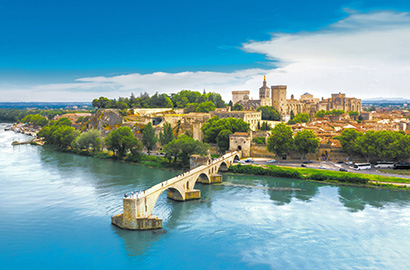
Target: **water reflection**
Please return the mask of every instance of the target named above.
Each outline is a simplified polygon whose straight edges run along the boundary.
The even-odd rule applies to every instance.
[[[342,186],[338,187],[339,201],[350,211],[355,212],[365,210],[366,204],[378,208],[383,208],[387,204],[393,203],[398,205],[403,206],[409,203],[410,199],[410,192],[406,191],[379,189],[366,188],[354,187]]]
[[[152,245],[166,235],[167,231],[166,230],[144,231],[136,231],[124,230],[117,227],[113,225],[111,225],[115,234],[123,240],[126,251],[128,256],[140,256],[144,254]]]

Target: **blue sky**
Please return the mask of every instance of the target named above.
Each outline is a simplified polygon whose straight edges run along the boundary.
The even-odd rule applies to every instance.
[[[268,75],[268,84],[288,84],[288,95],[293,93],[297,96],[307,91],[319,96],[329,96],[333,92],[345,92],[349,95],[363,98],[376,96],[395,97],[399,96],[410,97],[409,80],[410,57],[406,51],[410,42],[404,37],[410,28],[410,3],[406,1],[247,1],[133,1],[129,0],[109,1],[37,1],[1,0],[0,5],[0,101],[88,101],[101,95],[110,97],[127,96],[133,91],[137,96],[140,92],[174,92],[184,89],[215,91],[221,92],[227,101],[230,97],[230,91],[240,89],[251,90],[255,98],[264,74]],[[396,39],[398,43],[392,45],[390,41]]]

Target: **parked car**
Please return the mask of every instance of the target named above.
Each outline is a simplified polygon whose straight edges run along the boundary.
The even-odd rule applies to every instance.
[[[276,161],[277,160],[274,159],[266,161],[266,163],[275,163]]]
[[[349,161],[344,164],[348,165],[353,165],[353,162],[351,161]]]
[[[326,169],[326,167],[322,166],[317,167],[320,169]]]
[[[340,160],[336,162],[339,164],[343,164],[344,162]]]
[[[313,161],[312,160],[308,160],[308,163],[313,163]]]
[[[345,172],[349,171],[348,170],[344,168],[340,168],[339,171]]]
[[[249,158],[244,161],[247,163],[254,163],[254,160],[250,158]]]
[[[308,167],[306,165],[302,163],[301,166],[302,167]]]
[[[394,165],[394,169],[406,170],[410,169],[410,163],[408,162],[399,162]]]
[[[243,164],[247,163],[243,160],[239,160],[238,163]]]

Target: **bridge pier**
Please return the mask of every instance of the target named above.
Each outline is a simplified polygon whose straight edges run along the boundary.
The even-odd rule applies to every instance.
[[[123,229],[134,230],[141,230],[162,229],[162,219],[156,217],[151,215],[147,217],[138,217],[137,215],[138,199],[132,198],[123,198],[123,213],[112,217],[111,220],[113,225],[115,225]]]
[[[222,183],[222,175],[218,174],[213,174],[215,175],[211,175],[209,179],[202,179],[201,183],[206,184]]]
[[[135,230],[147,230],[158,229],[162,229],[162,219],[152,216],[146,218],[124,219],[124,215],[122,214],[118,214],[120,215],[112,216],[111,221],[112,219],[112,224],[122,229]]]
[[[170,199],[177,201],[182,201],[200,199],[201,197],[201,195],[200,190],[192,189],[194,190],[186,191],[185,194],[185,198],[183,198],[181,194],[177,191],[176,190],[168,189],[167,192],[167,197]]]

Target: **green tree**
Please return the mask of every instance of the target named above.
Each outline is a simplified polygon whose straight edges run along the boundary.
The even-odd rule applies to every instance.
[[[121,109],[119,110],[124,110],[124,109],[128,108],[128,104],[124,102],[117,101],[116,104],[116,108]]]
[[[281,120],[281,116],[278,111],[277,112],[273,106],[261,106],[256,109],[256,110],[262,112],[262,120],[266,120],[279,121]]]
[[[189,164],[189,160],[191,155],[196,154],[205,155],[208,149],[209,149],[209,145],[205,144],[186,135],[182,135],[178,138],[177,143],[181,151],[179,155],[179,156],[184,164]]]
[[[109,149],[113,151],[117,157],[123,158],[127,153],[129,151],[136,153],[138,152],[138,149],[141,149],[141,144],[137,138],[135,138],[130,128],[128,127],[121,127],[112,131],[107,135],[105,139],[105,143]]]
[[[213,102],[212,101],[208,101],[206,102],[200,103],[196,109],[196,112],[200,112],[207,113],[211,111],[214,111],[216,107],[215,106]]]
[[[369,162],[377,157],[380,152],[378,150],[375,143],[377,139],[377,135],[376,132],[371,130],[372,131],[367,131],[366,133],[361,136],[358,137],[355,142],[355,147],[360,154]]]
[[[171,108],[173,107],[173,103],[169,96],[166,94],[160,94],[159,96],[158,92],[150,98],[150,107],[155,108]]]
[[[180,136],[179,135],[178,139],[172,141],[165,146],[166,157],[170,160],[174,156],[174,162],[179,158],[185,164],[189,164],[189,160],[190,156],[194,154],[198,154],[205,155],[207,150],[209,149],[209,145],[203,143],[188,136],[184,134]]]
[[[252,141],[253,142],[259,144],[267,145],[266,144],[266,138],[264,137],[255,137],[257,138],[253,138]]]
[[[401,161],[410,158],[410,135],[406,135],[399,132],[395,132],[394,134],[395,138],[394,142],[390,145],[391,154],[391,158],[396,161]]]
[[[336,137],[340,142],[342,147],[342,150],[350,156],[352,156],[359,153],[357,148],[356,146],[356,142],[357,138],[361,136],[363,134],[353,129],[344,129],[340,136]]]
[[[173,129],[175,130],[175,137],[178,137],[179,133],[179,132],[182,128],[182,124],[181,120],[178,120],[176,125]]]
[[[262,123],[262,124],[260,128],[262,131],[266,131],[271,130],[271,129],[267,122],[265,121],[263,122]]]
[[[306,113],[302,113],[298,114],[294,117],[292,121],[295,123],[305,123],[309,122],[310,119],[308,114]]]
[[[198,106],[198,103],[188,103],[184,109],[184,113],[186,113],[195,112]]]
[[[28,115],[24,117],[21,121],[21,122],[26,123],[30,123],[37,126],[42,126],[42,127],[48,124],[48,120],[44,117],[38,114],[33,114],[35,115]]]
[[[72,142],[78,135],[78,133],[75,129],[71,127],[71,121],[67,118],[61,118],[57,121],[49,121],[48,125],[42,128],[36,136],[40,138],[43,138],[47,144],[55,145],[61,148],[66,148],[70,146]]]
[[[58,126],[63,125],[68,126],[72,126],[72,122],[67,118],[63,117],[59,119],[58,118],[57,122],[51,124]]]
[[[339,110],[333,109],[335,110],[327,111],[326,114],[328,115],[335,116],[339,116],[345,113],[344,110]]]
[[[324,110],[320,110],[316,112],[315,117],[316,118],[324,118],[326,115],[326,111]]]
[[[358,115],[359,117],[359,112],[355,111],[350,111],[348,112],[349,116],[354,118],[355,121]]]
[[[77,118],[76,123],[82,123],[85,119],[85,117],[83,116],[81,116]]]
[[[292,130],[290,127],[283,123],[279,123],[272,129],[270,137],[268,138],[267,145],[267,150],[270,152],[275,153],[275,155],[279,158],[288,153],[292,150],[293,146],[293,135]]]
[[[93,152],[97,152],[101,151],[102,139],[101,134],[99,130],[92,129],[87,131],[80,134],[73,142],[72,146],[73,148],[89,150],[90,149],[90,147]]]
[[[225,130],[221,130],[216,138],[216,142],[220,153],[223,153],[229,149],[229,135],[233,134],[231,130],[227,129],[223,129]]]
[[[64,125],[60,125],[62,126],[58,126],[56,130],[52,133],[52,139],[53,143],[59,147],[64,149],[69,147],[77,136],[79,135],[79,132],[77,131],[72,127]]]
[[[217,108],[224,108],[226,106],[225,103],[222,98],[220,94],[216,93],[210,92],[211,93],[203,94],[203,96],[207,101],[211,101]],[[200,103],[199,101],[196,102]]]
[[[237,103],[235,103],[232,107],[232,111],[243,111],[243,106],[241,104]]]
[[[216,139],[220,132],[225,129],[229,130],[233,133],[238,132],[245,132],[249,131],[249,124],[245,122],[241,119],[231,118],[226,118],[220,119],[216,116],[210,119],[203,125],[201,129],[204,135],[204,141],[207,143],[216,143]]]
[[[92,106],[96,108],[105,108],[109,107],[109,106],[111,102],[108,98],[104,97],[100,97],[99,99],[94,99],[92,102]]]
[[[56,126],[45,126],[37,133],[37,137],[39,138],[43,138],[46,144],[54,144],[52,136],[53,132],[59,127]]]
[[[170,123],[165,123],[163,128],[163,132],[160,132],[159,136],[159,140],[161,145],[164,146],[169,143],[173,140],[175,139],[172,128]]]
[[[177,140],[174,139],[166,145],[165,145],[164,149],[166,153],[165,155],[166,159],[167,157],[170,163],[171,161],[171,159],[174,158],[174,163],[177,161],[178,155],[180,152],[179,143],[178,145]]]
[[[291,110],[290,115],[290,120],[293,120],[295,116],[293,110]]]
[[[315,153],[317,150],[319,146],[319,140],[315,134],[310,130],[302,130],[304,131],[297,132],[297,133],[294,138],[294,150],[299,153],[301,154],[301,159],[305,158],[306,154],[311,153]]]
[[[150,151],[154,148],[156,143],[158,140],[158,139],[155,134],[155,131],[151,123],[149,122],[144,128],[142,134],[142,142],[145,147],[147,150],[148,154],[150,154]]]

